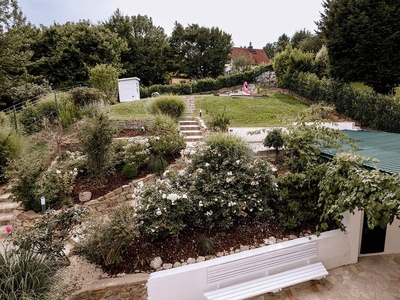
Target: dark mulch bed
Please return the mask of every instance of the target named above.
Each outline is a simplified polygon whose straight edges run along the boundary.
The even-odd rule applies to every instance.
[[[187,230],[180,235],[179,238],[169,238],[159,242],[154,242],[142,237],[132,242],[128,250],[123,253],[123,258],[120,263],[101,266],[103,270],[111,275],[115,275],[119,273],[132,273],[139,271],[154,271],[150,266],[151,259],[158,256],[161,257],[164,263],[186,262],[188,258],[192,258],[196,259],[200,256],[205,256],[196,248],[196,241],[201,237],[210,238],[214,243],[214,254],[225,251],[228,252],[240,249],[240,245],[247,246],[253,246],[257,247],[267,239],[272,236],[279,240],[292,234],[298,236],[315,232],[315,224],[308,224],[294,231],[282,230],[276,221],[272,220],[263,222],[258,222],[250,218],[242,217],[234,228],[228,231],[221,231],[221,229],[216,228],[209,230],[203,229]]]

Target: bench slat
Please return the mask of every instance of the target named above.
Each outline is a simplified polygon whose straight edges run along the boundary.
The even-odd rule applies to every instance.
[[[280,290],[280,289],[308,281],[323,278],[329,274],[321,262],[317,263],[291,270],[268,276],[232,286],[205,293],[204,296],[209,300],[239,300],[260,295],[266,293]]]
[[[279,249],[275,251],[231,262],[224,263],[208,268],[208,282],[209,284],[225,282],[247,276],[249,275],[260,274],[274,268],[292,264],[299,261],[306,262],[316,257],[317,257],[316,246],[315,242],[305,244],[292,247],[285,249]]]

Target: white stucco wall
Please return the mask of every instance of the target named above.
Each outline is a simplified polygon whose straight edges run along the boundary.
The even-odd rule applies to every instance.
[[[203,293],[211,290],[214,288],[207,285],[207,268],[214,265],[244,258],[300,244],[310,242],[309,238],[300,238],[294,240],[267,246],[203,262],[163,271],[159,271],[151,274],[148,283],[148,300],[187,300],[185,299],[197,300],[204,299]],[[322,234],[318,237],[313,236],[312,241],[317,241],[318,257],[315,261],[321,261],[328,270],[340,266],[353,263],[350,258],[350,250],[349,236],[339,230],[333,230]]]

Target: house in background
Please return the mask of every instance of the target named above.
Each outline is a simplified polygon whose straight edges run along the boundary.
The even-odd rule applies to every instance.
[[[169,80],[169,84],[178,84],[183,83],[190,82],[191,79],[189,78],[175,76],[171,76]]]
[[[140,79],[136,77],[120,79],[118,79],[119,101],[122,102],[128,102],[136,100],[140,100],[140,92],[139,83]]]
[[[253,62],[251,66],[253,68],[263,63],[268,64],[269,63],[269,59],[267,55],[263,49],[257,49],[253,48],[251,41],[249,45],[246,49],[246,47],[233,47],[231,55],[231,59],[229,63],[227,64],[226,65],[225,73],[228,75],[232,73],[233,66],[233,62],[236,58],[240,56],[249,57],[253,60]]]

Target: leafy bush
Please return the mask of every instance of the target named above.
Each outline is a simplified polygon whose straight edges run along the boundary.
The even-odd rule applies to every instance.
[[[63,209],[60,211],[47,210],[42,219],[41,222],[37,222],[33,227],[29,228],[20,227],[12,232],[10,240],[12,244],[20,249],[32,251],[45,256],[60,265],[68,265],[69,261],[64,252],[66,244],[72,236],[76,226],[81,224],[85,219],[89,213],[89,209],[85,207],[74,207],[67,209]]]
[[[276,189],[272,175],[271,169],[267,162],[260,160],[254,160],[250,149],[243,140],[235,136],[218,134],[206,140],[207,146],[200,147],[190,155],[191,161],[186,170],[175,174],[168,173],[168,178],[160,181],[154,185],[150,186],[139,192],[138,207],[138,213],[141,224],[140,229],[143,234],[153,239],[162,239],[171,236],[176,237],[187,228],[210,228],[215,227],[223,229],[228,229],[235,225],[240,217],[244,215],[263,220],[271,217],[270,203],[276,196]]]
[[[48,82],[45,81],[41,84],[31,83],[27,83],[23,85],[15,87],[12,87],[9,92],[13,103],[18,103],[23,101],[32,100],[32,98],[36,98],[39,96],[47,94],[52,92],[52,89]]]
[[[273,208],[277,215],[277,219],[282,227],[289,230],[294,229],[308,222],[317,220],[323,211],[317,207],[320,190],[318,185],[323,176],[326,168],[322,165],[320,167],[316,166],[301,173],[294,173],[288,172],[278,177],[279,195],[280,195],[279,200],[273,203]]]
[[[86,256],[89,261],[104,266],[119,263],[121,260],[121,254],[127,250],[131,243],[133,241],[137,238],[138,234],[137,226],[138,222],[135,210],[132,206],[127,204],[116,207],[112,213],[108,216],[95,216],[85,227],[82,233],[82,243],[79,250]]]
[[[130,163],[124,166],[122,170],[122,176],[127,179],[132,179],[136,177],[138,173],[138,166],[134,164]]]
[[[42,115],[34,104],[27,102],[21,112],[18,113],[18,121],[23,125],[23,129],[26,133],[30,134],[32,133],[41,131],[44,127],[43,123],[44,121],[44,115]]]
[[[95,88],[101,91],[105,94],[106,100],[107,103],[112,104],[117,102],[118,78],[119,73],[117,69],[111,65],[103,64],[98,64],[89,70],[90,75],[89,76],[89,83]]]
[[[47,119],[52,123],[57,119],[58,119],[58,108],[54,99],[48,98],[40,100],[35,104],[37,108],[37,110],[39,115],[42,116]]]
[[[152,114],[156,114],[161,113],[169,116],[172,118],[176,119],[182,116],[183,112],[185,108],[185,103],[183,99],[181,97],[177,96],[161,96],[153,99],[150,105],[149,109]]]
[[[87,163],[86,167],[89,173],[99,180],[103,180],[107,170],[111,166],[112,158],[111,152],[112,150],[112,143],[116,130],[111,124],[107,117],[103,114],[100,114],[88,120],[78,132],[78,136],[82,144],[83,152],[87,157]]]
[[[37,192],[38,188],[38,180],[47,168],[49,162],[45,157],[40,159],[22,158],[12,164],[10,168],[11,177],[16,180],[12,186],[12,193],[13,201],[21,203],[25,210],[32,210],[36,212],[40,212],[41,210],[40,196]]]
[[[132,164],[137,166],[137,168],[141,168],[143,166],[147,165],[149,158],[150,153],[148,139],[141,141],[126,141],[126,140],[114,142],[114,149],[113,162],[114,166],[118,169],[122,168],[125,164]]]
[[[104,98],[104,94],[99,90],[95,88],[83,87],[78,87],[69,91],[70,94],[72,98],[73,103],[77,106],[80,107],[90,104],[102,102]]]
[[[75,106],[71,99],[65,98],[60,101],[59,102],[59,121],[61,124],[63,128],[67,128],[71,125],[73,124],[80,119],[81,119],[82,114],[80,110],[77,106]]]
[[[191,222],[191,213],[193,209],[192,201],[189,200],[187,193],[183,192],[173,183],[168,180],[163,180],[147,187],[142,191],[138,200],[137,210],[140,222],[139,228],[141,233],[153,240],[165,239],[171,236],[176,238]]]
[[[311,72],[313,69],[313,63],[314,57],[312,53],[305,53],[298,49],[294,49],[290,46],[287,46],[285,50],[277,54],[274,59],[274,67],[275,73],[278,79],[279,84],[284,87],[290,87],[295,80],[295,74],[301,72]]]
[[[158,115],[155,119],[153,125],[153,130],[156,137],[150,138],[149,141],[149,152],[150,150],[149,164],[148,166],[150,171],[155,173],[160,174],[164,171],[165,167],[168,165],[167,161],[178,156],[181,150],[185,148],[186,146],[183,136],[179,134],[176,122],[168,116],[164,115]]]
[[[263,141],[263,145],[266,147],[272,147],[275,149],[276,153],[276,159],[278,154],[279,148],[283,147],[284,143],[283,137],[282,134],[282,130],[278,128],[276,128],[271,131],[269,131],[267,135]]]

